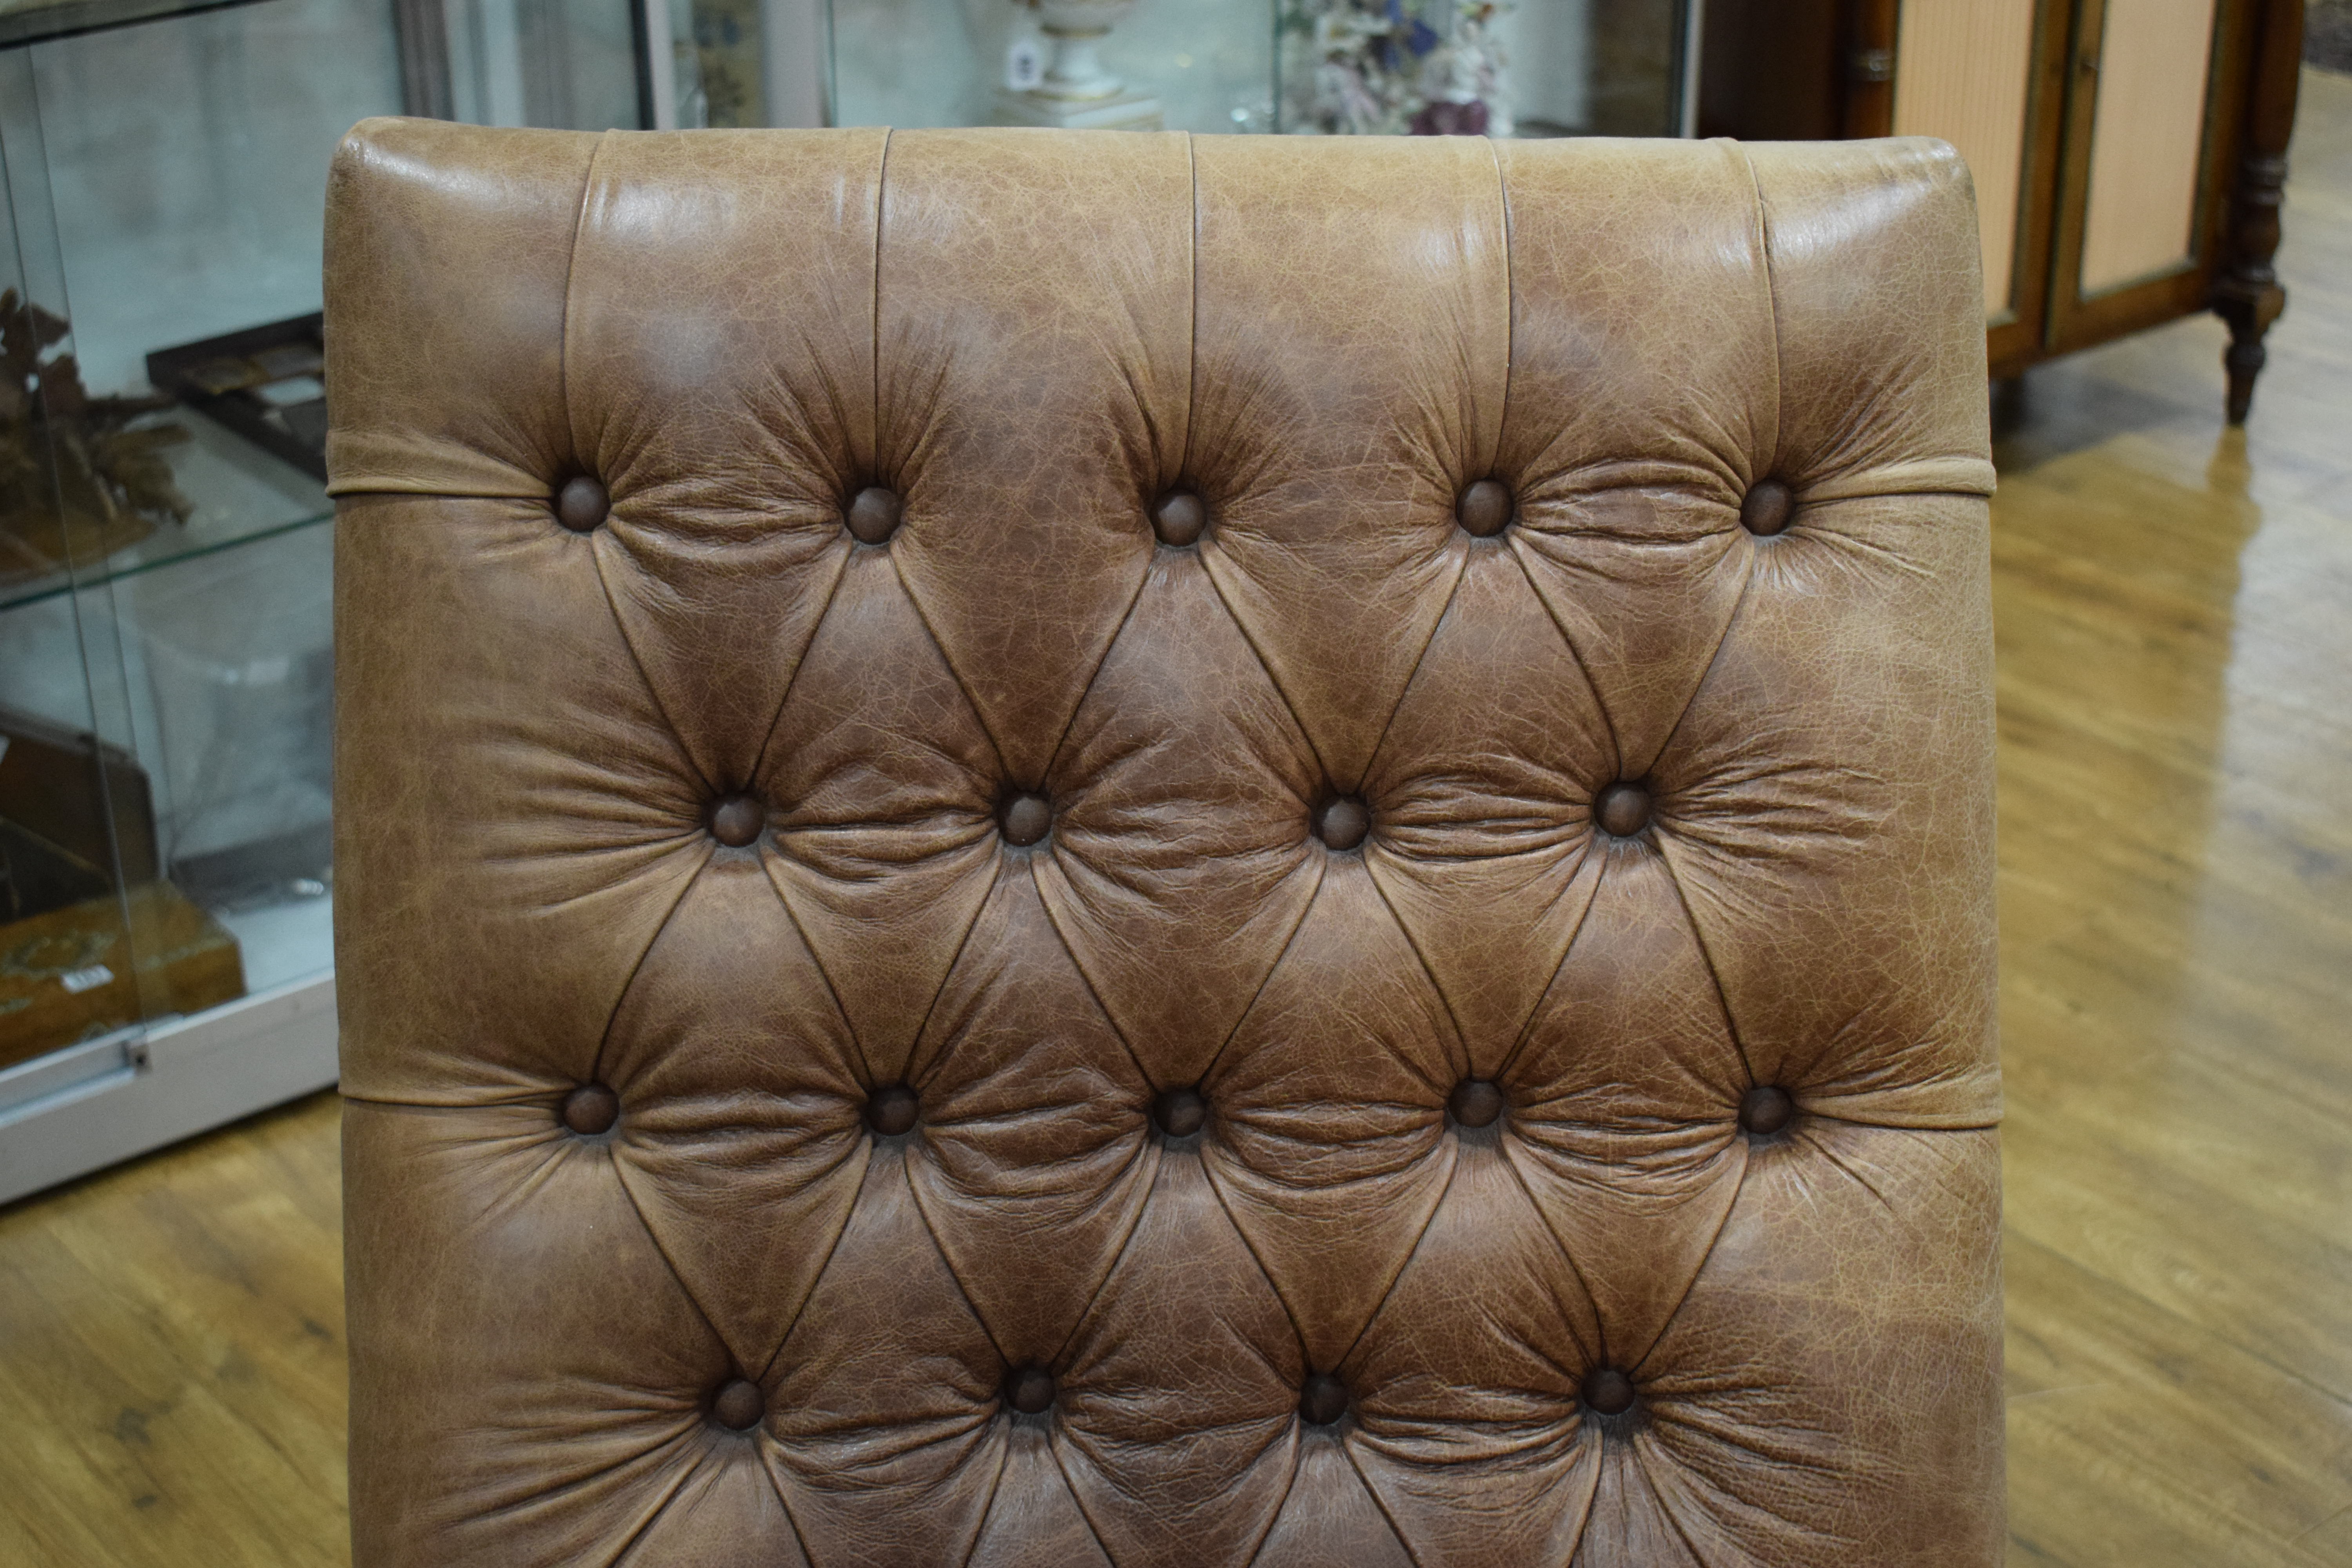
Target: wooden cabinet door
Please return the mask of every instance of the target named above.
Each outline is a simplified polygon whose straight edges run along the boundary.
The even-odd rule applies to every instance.
[[[1892,132],[1937,136],[1953,143],[1969,164],[1978,195],[1990,360],[1995,375],[2010,374],[2038,355],[2043,346],[2056,228],[2054,208],[2066,106],[2066,68],[2074,0],[1902,0],[1896,31]]]
[[[2046,348],[2062,353],[2205,308],[2224,231],[2229,179],[2242,113],[2251,7],[2239,0],[2079,0],[2067,59],[2067,90]]]

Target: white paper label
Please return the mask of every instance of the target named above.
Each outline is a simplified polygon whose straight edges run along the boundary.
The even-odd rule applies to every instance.
[[[110,983],[115,977],[111,969],[101,963],[68,972],[60,976],[60,982],[69,994],[78,994],[93,988]]]

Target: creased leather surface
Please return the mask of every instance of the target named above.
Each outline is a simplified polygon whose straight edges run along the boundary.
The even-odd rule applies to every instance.
[[[1257,139],[974,131],[573,135],[377,120],[347,141],[331,185],[328,314],[338,530],[338,948],[346,1121],[353,1530],[358,1564],[1482,1568],[1992,1563],[2001,1545],[1985,406],[1973,214],[1961,164],[1941,145]],[[1153,509],[1172,489],[1199,495],[1210,521],[1196,545],[1158,543]],[[1457,526],[1456,498],[1491,479],[1513,498],[1499,534]],[[1783,532],[1749,533],[1741,501],[1769,480],[1796,499]],[[1334,798],[1361,799],[1370,834],[1342,849],[1317,826]],[[869,487],[901,503],[878,545],[844,527]],[[553,498],[585,475],[610,511],[573,532]],[[1017,847],[998,825],[1028,796],[1051,808],[1043,840]],[[757,835],[722,843],[714,804],[741,795]],[[609,1129],[570,1097],[588,1084],[618,1099]]]

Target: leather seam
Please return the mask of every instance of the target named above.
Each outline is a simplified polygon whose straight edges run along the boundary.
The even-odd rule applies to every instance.
[[[1155,1145],[1148,1133],[1139,1139],[1138,1148],[1122,1176],[1147,1158],[1152,1158],[1150,1171],[1144,1173],[1142,1195],[1135,1201],[1135,1211],[1112,1250],[1109,1263],[1093,1284],[1087,1300],[1054,1352],[1054,1363],[1066,1366],[1084,1329],[1095,1315],[1110,1281],[1131,1248],[1133,1238],[1139,1230],[1164,1154],[1151,1157]]]
[[[1303,1452],[1300,1445],[1294,1443],[1289,1471],[1281,1498],[1273,1510],[1269,1528],[1254,1544],[1250,1553],[1244,1563],[1244,1568],[1258,1568],[1273,1532],[1297,1489],[1299,1472],[1303,1468]]]
[[[915,593],[897,558],[895,551],[888,553],[894,575],[898,578],[900,591],[905,594],[933,647],[989,745],[997,776],[1009,779],[1011,773],[1003,749],[961,671],[956,667],[931,621],[919,595]]]
[[[1072,1479],[1062,1452],[1064,1442],[1063,1428],[1057,1424],[1053,1429],[1047,1441],[1047,1450],[1071,1500],[1073,1507],[1105,1563],[1117,1567],[1117,1562],[1104,1539],[1100,1529],[1090,1513]]]
[[[605,1561],[606,1568],[621,1568],[658,1521],[675,1501],[693,1472],[693,1466],[680,1467],[662,1492],[658,1500]]]
[[[1449,551],[1455,558],[1454,575],[1439,616],[1433,618],[1423,641],[1371,748],[1367,752],[1364,768],[1353,784],[1355,790],[1360,794],[1372,774],[1397,714],[1401,711],[1454,601],[1469,569],[1469,550],[1460,544],[1458,530],[1455,538],[1448,542]]]
[[[988,1531],[988,1522],[1003,1486],[1004,1473],[1009,1465],[1012,1444],[1008,1441],[999,1446],[997,1467],[989,1486],[987,1498],[979,1511],[978,1518],[971,1539],[958,1562],[958,1568],[968,1568]]]
[[[1517,365],[1517,328],[1518,317],[1515,268],[1513,263],[1513,225],[1508,186],[1496,138],[1485,138],[1495,173],[1503,237],[1502,258],[1505,285],[1506,319],[1503,406],[1496,419],[1494,448],[1486,466],[1490,472],[1499,468],[1506,447],[1512,406],[1511,385]]]
[[[1076,1347],[1101,1310],[1103,1294],[1110,1279],[1116,1277],[1133,1246],[1134,1236],[1139,1229],[1143,1211],[1148,1205],[1159,1174],[1160,1162],[1166,1158],[1164,1152],[1147,1136],[1142,1142],[1137,1159],[1150,1159],[1151,1163],[1143,1198],[1138,1202],[1136,1216],[1112,1252],[1111,1261],[1055,1352],[1055,1362],[1067,1365]]]
[[[580,431],[576,414],[572,403],[569,378],[573,318],[572,307],[578,257],[587,224],[590,205],[596,188],[597,168],[614,132],[608,129],[597,138],[583,174],[566,264],[558,340],[558,402],[563,412],[564,434],[573,465],[582,464]]]
[[[1295,943],[1311,912],[1328,870],[1328,865],[1318,858],[1315,871],[1316,884],[1302,904],[1299,913],[1277,951],[1276,958],[1260,979],[1248,1002],[1237,1016],[1232,1027],[1201,1071],[1199,1084],[1205,1087],[1213,1078],[1227,1052],[1257,1005],[1266,987]]]
[[[701,1321],[704,1328],[730,1361],[733,1360],[732,1349],[725,1338],[717,1329],[712,1316],[687,1281],[685,1273],[663,1244],[660,1237],[647,1217],[643,1205],[631,1184],[619,1153],[615,1151],[607,1153],[614,1180],[648,1240],[678,1287],[681,1294]]]
[[[1689,1277],[1673,1306],[1660,1321],[1657,1331],[1639,1358],[1625,1369],[1629,1374],[1638,1373],[1670,1336],[1682,1310],[1687,1304],[1740,1200],[1753,1167],[1753,1152],[1736,1133],[1727,1144],[1738,1144],[1741,1164],[1729,1202],[1725,1204]]]
[[[1339,1445],[1340,1451],[1365,1493],[1390,1530],[1401,1551],[1413,1568],[1426,1568],[1422,1554],[1415,1550],[1378,1489],[1372,1486],[1357,1456],[1353,1443],[1343,1439]]]
[[[1519,1026],[1512,1045],[1496,1068],[1495,1079],[1501,1080],[1522,1057],[1533,1037],[1535,1023],[1563,972],[1588,920],[1605,877],[1605,859],[1594,869],[1593,881],[1551,973]],[[1582,858],[1591,859],[1599,850],[1597,832],[1589,829]]]
[[[789,1321],[782,1327],[775,1345],[759,1371],[762,1380],[772,1375],[778,1360],[804,1316],[810,1300],[814,1299],[852,1221],[876,1154],[872,1142],[861,1139],[857,1154],[864,1160],[856,1174],[856,1192],[853,1194],[839,1226],[835,1227],[815,1271],[810,1276],[810,1285]]]
[[[780,847],[761,854],[761,868],[795,933],[826,990],[864,1073],[865,1083],[877,1088],[872,1060],[865,1047],[856,1026],[842,1002],[837,986],[808,935],[808,929],[794,909],[776,869],[776,862],[790,858]]]
[[[639,678],[655,710],[705,797],[716,794],[718,787],[705,773],[686,739],[684,728],[677,723],[636,647],[618,607],[617,598],[605,566],[602,537],[588,542],[600,587],[619,639]]]
[[[1668,882],[1673,889],[1715,993],[1727,1035],[1752,1088],[1759,1084],[1754,1064],[1745,1045],[1743,1032],[1732,1008],[1717,962],[1688,898],[1670,851],[1667,836],[1661,834],[1655,850]]]
[[[1621,778],[1624,769],[1624,750],[1621,731],[1606,699],[1570,631],[1538,584],[1525,557],[1530,547],[1519,537],[1509,538],[1512,555],[1537,602],[1560,638],[1579,673],[1583,679],[1608,734]]]
[[[1276,1283],[1251,1236],[1239,1223],[1222,1182],[1217,1177],[1215,1164],[1203,1154],[1202,1161],[1202,1176],[1223,1215],[1259,1272],[1262,1280],[1293,1333],[1302,1366],[1311,1373],[1315,1369],[1296,1311]]]
[[[1591,1311],[1597,1342],[1589,1347],[1580,1343],[1578,1348],[1592,1357],[1597,1363],[1605,1363],[1607,1352],[1607,1331],[1599,1300],[1565,1238],[1559,1235],[1542,1203],[1538,1202],[1518,1163],[1520,1157],[1511,1153],[1512,1145],[1505,1144],[1500,1149],[1502,1162],[1523,1194],[1547,1237],[1550,1239]],[[1576,1337],[1574,1324],[1568,1325],[1572,1339]]]
[[[1317,769],[1322,779],[1334,783],[1331,769],[1312,732],[1302,721],[1299,711],[1264,648],[1225,595],[1211,551],[1202,549],[1202,563],[1212,589],[1227,616],[1240,632],[1255,658],[1268,677],[1269,683],[1316,763]]]
[[[779,1473],[782,1462],[782,1445],[769,1442],[760,1445],[759,1456],[761,1467],[776,1497],[803,1564],[814,1565],[815,1560],[808,1551],[805,1536],[794,1514]]]
[[[1184,446],[1179,458],[1178,477],[1198,482],[1192,470],[1192,443],[1197,416],[1197,379],[1199,347],[1201,268],[1200,260],[1202,223],[1197,152],[1192,132],[1184,133],[1191,205],[1191,220],[1187,235],[1190,283],[1187,346],[1187,384],[1184,407],[1185,420]]]
[[[1050,793],[1050,784],[1075,725],[1117,643],[1130,624],[1151,577],[1151,562],[1147,556],[1118,619],[1087,674],[1045,763],[1038,783]]]
[[[764,730],[750,767],[750,777],[741,782],[747,785],[761,775],[778,729],[808,660],[808,656],[828,616],[847,573],[853,546],[844,546],[837,542],[833,548],[837,552],[836,565],[827,587],[824,603],[811,625],[808,637],[800,648],[771,720]]]
[[[1365,1335],[1381,1318],[1427,1238],[1438,1210],[1442,1207],[1455,1183],[1463,1178],[1465,1161],[1459,1139],[1446,1139],[1443,1131],[1441,1111],[1440,1146],[1449,1150],[1451,1157],[1445,1181],[1417,1230],[1412,1243],[1349,1344],[1334,1363],[1335,1368],[1347,1363],[1361,1346]]]
[[[1630,1375],[1637,1374],[1671,1336],[1682,1310],[1685,1308],[1741,1198],[1753,1166],[1752,1152],[1736,1134],[1730,1142],[1738,1145],[1741,1165],[1730,1201],[1725,1204],[1707,1241],[1675,1303],[1660,1321],[1656,1332],[1640,1358],[1624,1369]]]
[[[877,158],[874,201],[874,247],[872,303],[871,393],[868,458],[878,480],[884,467],[881,447],[883,421],[881,351],[882,325],[881,304],[883,230],[887,204],[887,159],[896,130],[886,127]]]
[[[1005,874],[1001,852],[996,868],[990,877],[988,889],[975,904],[973,910],[961,933],[918,1024],[909,1039],[906,1078],[910,1084],[917,1076],[919,1065],[928,1071],[945,1059],[943,1055],[927,1058],[922,1055],[922,1044],[928,1034],[940,1000],[953,979],[971,937],[994,896],[999,879]]]
[[[1784,419],[1781,405],[1785,389],[1784,344],[1779,308],[1779,294],[1771,258],[1771,228],[1759,171],[1743,145],[1733,143],[1717,143],[1737,153],[1748,176],[1748,183],[1753,201],[1753,230],[1771,335],[1773,384],[1769,403],[1772,418],[1772,437],[1766,457],[1766,478],[1780,468]]]
[[[1371,872],[1370,858],[1365,858],[1366,877],[1384,911],[1396,927],[1436,996],[1462,1056],[1461,1068],[1465,1077],[1470,1068],[1468,1038],[1443,986],[1416,939],[1398,913],[1378,877]],[[1443,1098],[1453,1090],[1454,1084],[1430,1083],[1426,1077],[1421,1079]],[[1403,1064],[1416,1077],[1422,1077],[1400,1053],[1390,1051],[1391,1057]]]
[[[653,928],[630,967],[627,976],[614,992],[611,1009],[604,1021],[590,1067],[590,1081],[600,1082],[618,1016],[639,980],[651,952],[658,942],[696,881],[707,868],[714,850],[706,845],[701,849],[701,861],[686,878]]]
[[[1630,760],[1623,756],[1621,743],[1620,777],[1646,777],[1672,749],[1719,661],[1751,594],[1758,575],[1759,549],[1751,539],[1739,592],[1726,616],[1708,658],[1670,726],[1637,775],[1630,772]],[[1717,557],[1710,572],[1722,564],[1723,557]]]
[[[1363,773],[1356,784],[1360,794],[1380,770],[1383,752],[1397,716],[1411,695],[1425,664],[1427,656],[1451,613],[1468,574],[1470,560],[1468,550],[1460,550],[1458,565],[1443,605],[1399,690],[1398,697],[1367,755]]]
[[[1249,1542],[1247,1555],[1242,1560],[1254,1567],[1280,1521],[1281,1514],[1296,1484],[1300,1463],[1297,1417],[1294,1415],[1289,1423],[1250,1458],[1247,1468],[1255,1468],[1273,1447],[1287,1436],[1290,1447],[1290,1474],[1282,1497],[1265,1515],[1255,1539]]]
[[[908,1199],[941,1264],[944,1272],[954,1287],[958,1297],[994,1352],[1000,1365],[1012,1365],[1012,1360],[987,1318],[982,1314],[961,1276],[942,1239],[940,1227],[926,1206],[921,1190],[913,1178],[913,1141],[898,1157],[899,1177],[906,1185]]]
[[[1078,957],[1055,916],[1051,901],[1045,898],[1034,858],[1024,869],[1029,877],[1031,888],[1055,941],[1111,1035],[1119,1044],[1140,1082],[1156,1093],[1160,1088],[1105,1002],[1098,987]]]

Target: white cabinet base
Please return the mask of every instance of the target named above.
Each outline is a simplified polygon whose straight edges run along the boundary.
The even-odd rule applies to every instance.
[[[337,1080],[337,1020],[332,973],[296,980],[186,1018],[175,1018],[129,1029],[0,1070],[0,1204],[5,1204],[332,1084]]]

